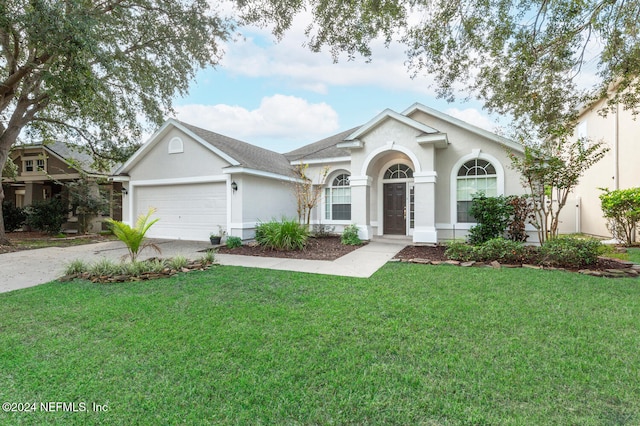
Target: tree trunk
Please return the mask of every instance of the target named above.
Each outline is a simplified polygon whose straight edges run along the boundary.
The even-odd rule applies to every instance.
[[[16,141],[21,129],[21,127],[9,125],[0,135],[0,170],[3,170],[6,162],[9,161],[9,153],[10,149]],[[10,242],[6,236],[3,213],[0,207],[0,209],[0,245],[10,245]],[[0,185],[0,206],[4,200],[5,197],[3,185]]]

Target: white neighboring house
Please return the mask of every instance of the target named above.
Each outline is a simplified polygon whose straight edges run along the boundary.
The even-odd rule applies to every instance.
[[[507,151],[523,153],[522,146],[512,141],[417,103],[401,113],[386,109],[365,124],[284,154],[274,152],[174,120],[168,120],[115,174],[113,179],[124,183],[123,218],[130,223],[154,206],[160,219],[148,232],[151,237],[205,241],[220,225],[231,235],[252,239],[257,222],[296,216],[296,204],[291,185],[296,180],[294,167],[301,162],[309,165],[308,175],[317,179],[323,168],[328,167],[328,174],[322,189],[322,199],[312,215],[312,223],[332,225],[340,232],[345,225],[356,224],[363,239],[386,235],[410,236],[415,243],[430,243],[463,237],[474,223],[468,213],[472,194],[483,190],[487,196],[524,194],[517,172],[511,169]]]

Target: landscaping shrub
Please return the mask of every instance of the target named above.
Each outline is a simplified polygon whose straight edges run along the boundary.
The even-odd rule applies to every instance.
[[[469,212],[476,220],[478,224],[470,228],[468,238],[470,243],[474,245],[478,245],[495,238],[502,237],[509,223],[513,208],[504,196],[492,197],[487,197],[481,193],[473,197],[471,206]]]
[[[188,259],[185,257],[181,255],[176,255],[176,256],[168,260],[168,266],[172,269],[176,270],[180,270],[188,265]]]
[[[445,251],[445,255],[450,259],[464,262],[468,261],[475,260],[475,254],[476,250],[475,247],[464,242],[458,241],[453,241],[448,243]]]
[[[242,246],[242,240],[240,237],[234,236],[228,236],[226,242],[226,246],[231,249],[236,248]]]
[[[145,216],[142,214],[138,216],[135,226],[132,228],[126,223],[107,218],[106,222],[110,225],[114,235],[126,245],[129,252],[129,256],[132,262],[135,262],[140,251],[147,247],[153,248],[156,252],[160,253],[160,248],[155,244],[145,240],[145,235],[149,228],[160,219],[150,220],[150,216],[157,210],[150,208]]]
[[[559,237],[548,241],[540,247],[539,251],[542,263],[550,266],[567,267],[573,267],[577,268],[596,263],[598,257],[603,251],[602,245],[598,240],[592,239],[581,239],[573,237]]]
[[[260,245],[270,249],[286,251],[293,250],[299,250],[304,248],[307,242],[308,236],[308,228],[304,225],[299,224],[297,220],[293,219],[284,219],[280,221],[273,221],[259,224],[256,229],[256,240]]]
[[[63,225],[67,219],[68,209],[65,202],[59,197],[54,197],[47,200],[37,201],[26,208],[27,214],[26,224],[36,230],[42,231],[54,235],[60,232]]]
[[[357,225],[353,224],[345,227],[341,236],[341,243],[345,245],[361,245],[363,241],[359,238]]]
[[[8,201],[4,201],[2,204],[2,212],[4,220],[5,232],[12,232],[20,228],[25,224],[27,217],[27,213],[24,208],[16,207],[12,202]]]
[[[315,237],[319,238],[323,238],[328,237],[334,234],[335,228],[335,226],[323,224],[314,224],[313,227],[312,233]]]
[[[533,213],[533,206],[531,200],[526,196],[507,196],[507,202],[511,207],[512,210],[510,219],[507,228],[507,236],[511,241],[526,242],[528,235],[525,230],[526,223]]]
[[[522,243],[501,238],[494,238],[477,247],[474,260],[481,261],[493,261],[495,260],[501,263],[521,263],[526,255],[527,253],[525,248]]]
[[[634,231],[640,223],[640,188],[630,188],[611,191],[607,189],[603,189],[604,193],[600,195],[601,205],[604,215],[608,220],[608,227],[614,238],[624,242],[628,246],[632,245],[633,241]]]

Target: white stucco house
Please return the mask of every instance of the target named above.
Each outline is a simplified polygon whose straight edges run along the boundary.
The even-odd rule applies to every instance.
[[[575,231],[611,239],[611,233],[607,227],[607,222],[603,215],[599,197],[603,192],[598,188],[606,188],[610,190],[625,189],[640,187],[640,174],[638,170],[638,162],[640,158],[640,118],[622,105],[616,105],[615,111],[603,116],[600,112],[608,102],[608,98],[603,98],[582,109],[580,113],[574,137],[587,137],[594,141],[601,141],[609,147],[609,151],[605,155],[603,159],[588,169],[573,192],[578,210],[578,225]],[[640,239],[640,230],[636,230],[638,234],[636,240]]]
[[[308,175],[317,177],[326,166],[329,172],[322,188],[322,199],[313,213],[312,222],[333,225],[339,232],[344,225],[357,224],[363,240],[385,235],[404,235],[416,242],[431,243],[464,236],[473,224],[468,212],[472,194],[483,190],[487,196],[524,194],[517,172],[511,169],[507,151],[522,153],[522,145],[420,104],[415,104],[400,113],[386,109],[365,124],[284,154],[277,153],[175,120],[168,120],[115,174],[113,179],[123,183],[123,220],[131,223],[140,214],[155,206],[159,220],[148,232],[151,237],[205,241],[221,225],[229,235],[252,239],[257,222],[296,216],[296,205],[291,185],[295,180],[294,167],[301,162],[309,165]]]

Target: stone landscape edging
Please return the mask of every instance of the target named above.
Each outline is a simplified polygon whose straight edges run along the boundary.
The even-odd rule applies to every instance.
[[[448,265],[464,267],[488,267],[496,269],[505,268],[523,268],[545,270],[561,270],[571,272],[576,272],[570,269],[553,267],[541,265],[523,264],[502,264],[497,261],[488,262],[482,262],[470,261],[464,262],[453,260],[448,260],[444,261],[438,260],[432,260],[424,258],[413,258],[411,259],[395,259],[399,262],[419,264],[440,265]],[[605,258],[608,260],[615,261],[623,266],[623,268],[617,269],[594,270],[588,269],[579,269],[576,273],[592,276],[610,278],[634,278],[640,276],[640,264],[613,258]]]

